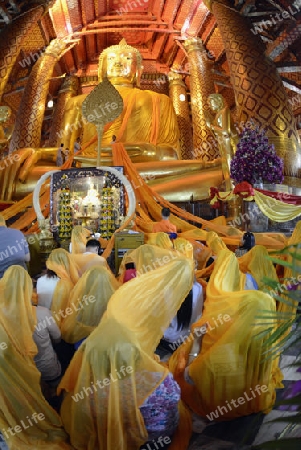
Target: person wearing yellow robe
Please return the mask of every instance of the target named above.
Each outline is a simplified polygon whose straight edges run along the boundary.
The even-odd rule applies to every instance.
[[[293,247],[286,258],[289,263],[293,263],[293,267],[284,267],[283,275],[280,279],[276,291],[278,290],[278,295],[284,296],[284,302],[279,301],[277,310],[280,314],[279,315],[279,319],[281,325],[286,321],[294,320],[296,316],[298,305],[298,301],[292,299],[288,299],[285,294],[286,290],[296,290],[300,291],[300,283],[301,279],[300,274],[300,260],[296,259],[300,257],[300,245],[296,246],[298,247]],[[301,243],[301,221],[298,221],[292,234],[288,241],[287,247],[294,246]],[[295,254],[296,258],[293,258]]]
[[[81,254],[86,252],[86,248],[87,240],[91,237],[91,233],[87,228],[80,226],[82,225],[77,225],[72,229],[71,236],[70,253],[75,254]]]
[[[96,327],[99,323],[106,309],[110,298],[118,288],[119,284],[111,272],[107,268],[99,266],[95,266],[85,272],[79,280],[71,293],[67,308],[69,307],[70,312],[63,321],[61,329],[63,339],[68,343],[74,344],[87,337]]]
[[[68,436],[63,429],[61,420],[58,414],[52,409],[43,396],[40,385],[40,373],[36,367],[33,359],[37,352],[37,348],[32,337],[37,321],[35,310],[31,303],[32,291],[32,281],[26,270],[19,266],[11,266],[0,281],[0,304],[1,308],[0,323],[0,340],[1,344],[0,357],[0,426],[1,432],[10,450],[28,450],[32,449],[39,450],[47,449],[52,450],[66,450],[71,448],[67,443]]]
[[[238,259],[239,265],[240,270],[245,273],[250,273],[254,278],[260,290],[268,289],[264,281],[264,277],[268,277],[274,281],[278,282],[276,270],[272,262],[269,258],[269,254],[267,249],[261,245],[255,245],[253,248]]]
[[[77,351],[59,386],[59,393],[62,389],[67,393],[62,404],[61,415],[65,428],[70,435],[71,442],[77,450],[91,450],[97,448],[104,450],[138,450],[149,438],[154,436],[154,430],[149,428],[144,409],[150,396],[154,395],[167,378],[174,385],[168,369],[157,361],[154,352],[165,329],[173,318],[190,289],[193,281],[193,262],[187,258],[177,256],[174,260],[121,286],[113,295],[108,304],[107,311],[98,326],[81,345]],[[190,413],[180,404],[180,420],[178,428],[172,437],[163,425],[157,429],[157,439],[165,436],[173,440],[169,449],[185,450],[188,445],[191,429]],[[172,409],[174,416],[174,428],[177,423],[177,414],[172,405],[167,403],[166,410],[154,411],[164,418]]]
[[[260,318],[260,311],[276,312],[276,303],[270,295],[256,290],[244,290],[246,275],[240,272],[237,259],[234,253],[216,243],[215,247],[217,254],[212,275],[206,289],[206,296],[202,318],[193,325],[190,337],[170,358],[169,367],[180,385],[184,402],[196,413],[210,420],[224,420],[262,411],[268,413],[275,402],[275,389],[281,386],[282,375],[278,367],[278,359],[267,358],[268,326],[276,327],[276,320]]]
[[[67,306],[71,292],[79,278],[78,272],[77,268],[70,255],[66,250],[61,248],[57,249],[54,249],[50,254],[46,264],[47,268],[53,271],[60,279],[56,285],[52,298],[51,311],[58,326],[61,327],[62,321],[66,315],[65,310]]]
[[[109,270],[109,266],[106,259],[98,254],[98,253],[101,248],[100,242],[96,239],[88,239],[86,246],[86,251],[83,253],[70,253],[71,259],[77,267],[79,276],[82,276],[85,271],[95,266],[100,266],[105,267]]]

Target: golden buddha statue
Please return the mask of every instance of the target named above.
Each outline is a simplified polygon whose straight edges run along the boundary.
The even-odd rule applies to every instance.
[[[238,135],[232,120],[229,108],[225,104],[223,96],[220,94],[215,93],[208,96],[208,103],[211,109],[215,114],[213,119],[208,116],[206,117],[207,125],[215,134],[218,144],[222,161],[222,168],[226,183],[226,189],[231,190],[230,175],[230,162],[235,153],[238,140]]]
[[[112,137],[116,136],[115,141],[123,143],[134,162],[161,160],[178,159],[179,143],[179,132],[176,115],[170,98],[166,95],[157,93],[153,91],[139,89],[142,70],[142,58],[139,51],[122,40],[119,45],[114,45],[104,50],[99,57],[98,77],[100,82],[106,77],[113,85],[122,97],[124,105],[123,111],[119,117],[105,127],[102,137],[101,148],[103,152],[111,152]],[[84,94],[69,99],[66,105],[62,130],[64,130],[63,140],[66,146],[72,149],[76,140],[80,135],[82,144],[82,156],[96,157],[97,134],[95,125],[84,120],[82,114],[82,103],[88,95]],[[108,103],[94,110],[94,115],[105,116],[115,105]],[[81,156],[75,159],[84,160]]]
[[[101,145],[101,165],[112,165],[112,141],[122,143],[141,176],[150,183],[156,191],[170,201],[196,200],[208,198],[208,191],[211,186],[219,186],[222,182],[222,174],[220,168],[220,160],[205,162],[197,160],[184,161],[179,159],[179,132],[176,115],[170,98],[166,95],[139,88],[142,66],[142,58],[139,51],[122,41],[119,45],[111,46],[103,51],[99,59],[99,81],[106,77],[122,97],[124,108],[120,116],[104,127]],[[18,200],[33,191],[37,182],[44,173],[54,169],[57,149],[58,148],[24,148],[16,150],[19,156],[18,167],[12,165],[0,175],[0,184],[2,184],[2,200]],[[94,124],[87,121],[83,116],[82,107],[83,102],[87,97],[86,93],[69,99],[66,104],[61,130],[58,134],[58,143],[63,142],[65,147],[73,149],[78,136],[81,142],[81,153],[74,158],[83,166],[95,166],[97,154],[97,130]],[[96,115],[105,115],[107,110],[115,106],[109,102],[92,112]]]

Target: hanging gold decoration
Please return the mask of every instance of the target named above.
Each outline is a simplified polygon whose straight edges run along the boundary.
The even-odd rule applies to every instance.
[[[83,117],[89,122],[95,124],[97,129],[98,139],[97,167],[100,167],[101,143],[104,125],[116,119],[123,111],[123,100],[120,94],[110,82],[107,77],[95,87],[91,93],[87,96],[82,105],[82,109]]]

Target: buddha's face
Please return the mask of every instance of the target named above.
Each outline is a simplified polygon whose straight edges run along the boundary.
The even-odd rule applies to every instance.
[[[219,111],[222,107],[223,106],[222,102],[220,98],[216,96],[210,96],[208,102],[210,107],[212,111]]]
[[[0,123],[4,123],[10,118],[11,114],[11,108],[7,106],[1,106],[0,109]]]
[[[105,62],[106,66],[105,70],[108,78],[113,84],[128,84],[132,85],[135,84],[135,79],[137,75],[137,61],[135,53],[127,50],[114,50],[107,53]]]

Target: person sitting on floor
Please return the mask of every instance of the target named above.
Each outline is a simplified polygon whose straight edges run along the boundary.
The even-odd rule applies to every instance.
[[[46,262],[46,267],[56,273],[60,280],[56,285],[53,295],[51,310],[58,326],[61,327],[62,320],[65,316],[65,310],[72,290],[79,278],[77,268],[70,255],[66,250],[61,248],[52,250]]]
[[[46,382],[55,380],[59,378],[61,374],[61,366],[56,353],[53,348],[53,344],[58,344],[61,339],[61,333],[49,309],[38,305],[35,307],[35,311],[37,322],[33,336],[34,342],[36,343],[38,350],[38,354],[33,358],[38,369],[41,373],[41,379]]]
[[[108,302],[112,295],[118,288],[119,284],[111,272],[103,266],[95,266],[87,270],[79,280],[73,290],[67,305],[72,311],[63,321],[61,330],[63,339],[68,343],[75,344],[84,339],[97,327],[107,307]]]
[[[49,269],[46,269],[46,273],[37,279],[36,290],[37,295],[38,299],[38,305],[46,308],[51,309],[53,294],[59,279],[55,272]]]
[[[137,449],[146,442],[166,435],[167,439],[183,440],[188,445],[191,430],[188,411],[182,405],[178,410],[179,390],[166,366],[159,364],[154,356],[154,351],[162,335],[162,329],[166,328],[192,286],[193,278],[193,262],[184,257],[176,257],[174,260],[121,286],[111,297],[106,312],[98,326],[81,345],[75,354],[59,386],[59,393],[62,389],[67,393],[62,403],[61,414],[65,428],[70,436],[71,443],[78,448],[101,448],[105,450],[113,450],[120,448],[127,450]],[[185,421],[179,432],[175,431],[179,418]],[[89,395],[85,392],[89,386]]]
[[[47,448],[55,450],[66,450],[72,448],[66,443],[67,435],[63,429],[60,417],[45,399],[41,391],[40,382],[41,375],[34,362],[34,358],[38,352],[37,347],[33,339],[33,335],[37,321],[35,312],[36,308],[31,303],[33,288],[31,279],[26,270],[19,266],[11,266],[0,281],[0,340],[1,344],[0,359],[0,427],[2,434],[10,449],[30,449],[41,450]]]
[[[269,327],[276,326],[276,321],[260,319],[260,311],[274,313],[277,305],[271,296],[258,290],[245,290],[246,274],[239,271],[238,260],[233,252],[226,248],[220,248],[217,254],[212,275],[206,289],[206,297],[202,317],[192,327],[192,333],[193,339],[188,340],[177,349],[170,358],[168,365],[181,387],[182,399],[191,409],[202,417],[226,419],[242,416],[261,411],[265,413],[269,412],[275,402],[276,394],[276,388],[281,387],[282,375],[278,367],[278,360],[267,357],[267,344],[269,337]],[[227,399],[237,399],[243,396],[243,400],[233,407],[227,404]],[[262,391],[255,393],[256,386],[262,387]],[[245,401],[244,393],[248,393],[248,401]]]
[[[12,228],[7,228],[6,222],[1,213],[0,216],[0,256],[1,254],[0,263],[0,279],[6,270],[12,265],[19,265],[27,270],[26,262],[30,262],[30,254],[28,244],[25,237],[22,232],[16,229]]]
[[[118,322],[115,318],[106,316],[92,334],[84,341],[75,354],[59,386],[58,391],[65,390],[66,394],[62,403],[61,416],[66,430],[70,436],[71,443],[76,448],[100,448],[104,450],[114,450],[118,448],[126,450],[138,449],[144,442],[158,439],[161,436],[167,436],[170,442],[179,420],[178,404],[180,399],[180,389],[167,368],[158,363],[142,349],[135,334],[123,324]],[[90,395],[83,395],[88,388]]]
[[[134,262],[129,262],[125,264],[125,270],[123,278],[123,283],[125,283],[131,280],[137,276],[137,271]]]
[[[86,228],[80,225],[76,225],[72,230],[71,235],[71,241],[69,247],[69,252],[73,254],[81,254],[86,252],[86,247],[87,239],[90,239],[91,235],[91,231]]]
[[[182,343],[186,341],[190,334],[191,325],[197,321],[201,317],[203,308],[203,290],[201,285],[195,281],[192,288],[181,305],[176,315],[171,322],[168,328],[164,332],[163,338],[161,340],[156,352],[162,357],[166,354],[172,354]]]
[[[153,232],[155,233],[159,232],[172,233],[177,233],[177,227],[173,224],[170,221],[170,209],[166,207],[163,207],[161,211],[161,221],[155,223],[153,227]]]
[[[86,244],[86,251],[83,253],[75,254],[71,253],[71,259],[73,260],[77,267],[79,275],[80,276],[86,271],[92,267],[97,266],[101,266],[110,269],[105,258],[99,255],[101,250],[101,246],[100,242],[96,239],[89,239]]]

